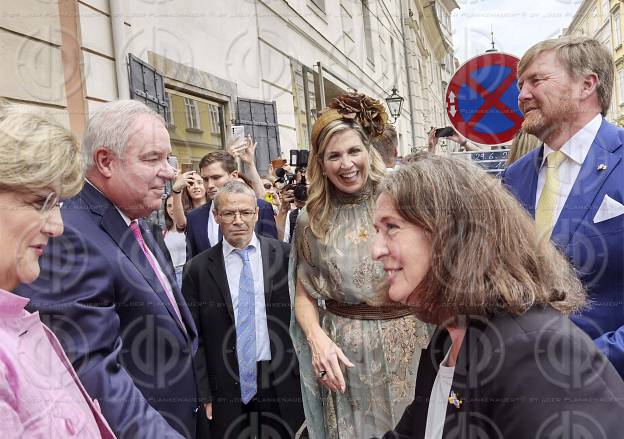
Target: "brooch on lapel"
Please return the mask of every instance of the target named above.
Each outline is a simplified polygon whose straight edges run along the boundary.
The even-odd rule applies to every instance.
[[[463,402],[459,397],[459,396],[455,391],[451,390],[450,395],[448,398],[449,404],[453,405],[455,408],[459,409],[463,403]]]
[[[602,163],[597,166],[597,171],[603,171],[607,169],[607,168],[606,164]]]

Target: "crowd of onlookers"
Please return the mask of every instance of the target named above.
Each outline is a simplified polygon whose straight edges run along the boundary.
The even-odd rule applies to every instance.
[[[605,121],[613,86],[613,61],[597,40],[584,37],[564,37],[539,43],[528,50],[518,65],[519,106],[525,118],[500,181],[471,163],[438,152],[436,130],[432,130],[428,150],[405,157],[397,167],[397,137],[381,102],[359,93],[338,95],[318,116],[312,127],[309,158],[292,168],[278,161],[262,175],[255,166],[255,145],[251,137],[202,157],[197,169],[181,171],[172,166],[169,133],[161,116],[140,102],[123,100],[100,105],[89,121],[81,144],[50,116],[24,106],[0,102],[0,242],[0,432],[2,437],[203,438],[269,437],[431,439],[456,437],[553,438],[619,437],[624,406],[624,315],[622,311],[624,207],[624,130]],[[145,219],[161,208],[165,215],[164,228]],[[479,148],[452,131],[449,138],[469,150]]]

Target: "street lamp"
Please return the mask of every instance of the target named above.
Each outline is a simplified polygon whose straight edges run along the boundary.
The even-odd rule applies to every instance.
[[[385,99],[391,116],[394,118],[393,123],[397,120],[400,115],[404,98],[398,95],[396,87],[393,87],[392,94]]]

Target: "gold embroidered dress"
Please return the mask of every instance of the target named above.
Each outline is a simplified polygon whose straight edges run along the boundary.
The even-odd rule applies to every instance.
[[[296,278],[300,279],[309,295],[314,299],[321,300],[319,308],[321,326],[355,366],[345,370],[346,393],[331,392],[319,385],[311,364],[311,354],[303,332],[297,323],[293,311],[291,319],[291,334],[299,360],[301,372],[302,394],[309,433],[312,439],[358,439],[381,435],[395,426],[414,395],[415,381],[421,350],[425,348],[429,339],[427,326],[410,315],[389,320],[361,320],[339,316],[323,309],[322,301],[330,299],[343,303],[377,306],[390,304],[382,264],[374,261],[370,255],[375,232],[372,221],[374,199],[369,185],[360,195],[347,195],[332,188],[333,209],[326,243],[321,243],[311,232],[305,209],[299,216],[291,259],[290,276],[291,297],[294,304],[294,287]]]

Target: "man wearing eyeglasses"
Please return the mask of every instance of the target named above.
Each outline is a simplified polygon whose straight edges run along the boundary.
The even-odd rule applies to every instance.
[[[204,402],[210,430],[213,438],[238,437],[294,437],[304,420],[298,375],[298,364],[289,334],[290,304],[287,278],[289,245],[277,240],[256,235],[254,230],[258,217],[258,210],[255,194],[249,187],[239,181],[230,181],[221,188],[213,201],[215,216],[223,234],[223,240],[187,263],[183,277],[183,293],[190,306],[199,334],[199,346],[196,363],[201,398]]]
[[[218,243],[221,239],[222,233],[216,220],[212,201],[223,185],[239,177],[237,165],[234,156],[224,151],[213,151],[202,158],[199,164],[200,174],[204,182],[207,196],[209,200],[206,204],[189,212],[187,218],[186,238],[187,242],[187,260]],[[256,224],[256,232],[261,235],[277,239],[277,230],[272,205],[261,199],[257,199],[258,213],[259,218]]]

